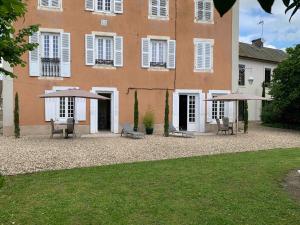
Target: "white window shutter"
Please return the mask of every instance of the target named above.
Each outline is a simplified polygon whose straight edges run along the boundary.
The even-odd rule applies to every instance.
[[[172,115],[173,121],[173,125],[178,131],[179,129],[179,94],[175,92],[173,94],[173,117]]]
[[[45,98],[45,120],[47,121],[51,121],[52,118],[54,121],[59,119],[59,98]],[[46,94],[51,93],[56,91],[53,90],[46,90],[45,92]]]
[[[200,132],[205,132],[205,120],[206,122],[205,117],[205,93],[201,93],[200,96]]]
[[[75,117],[76,121],[85,121],[86,119],[86,99],[84,98],[76,98],[75,101],[75,109],[76,107]]]
[[[34,50],[29,52],[29,72],[30,76],[35,76],[33,77],[40,76],[39,64],[40,62],[39,46],[34,49]],[[40,36],[38,31],[28,38],[30,43],[35,43],[39,44],[39,42]]]
[[[160,8],[159,16],[166,17],[168,16],[168,0],[160,0],[159,4]]]
[[[142,60],[141,58],[142,64],[142,68],[149,68],[150,66],[150,39],[146,38],[142,38]]]
[[[171,69],[175,69],[176,67],[176,41],[174,40],[169,40],[168,43],[168,55],[167,68]]]
[[[195,14],[196,20],[201,21],[205,20],[204,19],[204,1],[202,0],[197,0],[195,3]]]
[[[114,39],[114,66],[118,67],[122,67],[123,65],[123,37],[119,36],[116,36]]]
[[[230,122],[234,122],[234,102],[229,102],[228,105],[228,114],[229,120]]]
[[[212,20],[213,10],[213,3],[210,1],[206,1],[204,4],[205,12],[205,16],[204,14],[205,21],[210,21]]]
[[[51,6],[54,7],[58,8],[59,6],[60,8],[60,1],[62,0],[52,0],[51,2]]]
[[[208,123],[212,122],[212,101],[207,101],[207,122],[210,122]],[[210,93],[207,94],[207,99],[212,99],[212,94]]]
[[[64,77],[70,77],[71,75],[71,46],[70,33],[62,33],[61,36],[61,76]]]
[[[114,0],[114,12],[117,14],[122,14],[123,12],[123,0]]]
[[[119,133],[119,91],[115,91],[114,93],[113,102],[114,109],[113,116],[114,114],[113,121],[113,128],[112,132],[117,133]]]
[[[94,11],[94,0],[85,0],[85,9],[88,11]]]
[[[85,59],[86,57],[86,65],[93,65],[95,64],[95,60],[94,43],[94,35],[88,34],[86,34],[85,39],[86,56]]]
[[[204,44],[205,48],[205,69],[210,70],[208,69],[212,69],[212,45],[210,43],[206,43]]]
[[[204,65],[203,48],[204,48],[203,43],[199,42],[198,41],[195,45],[195,69],[198,70],[202,70],[204,69]]]
[[[49,5],[49,1],[51,0],[40,0],[40,5],[43,6],[48,7]]]
[[[150,11],[150,15],[154,16],[158,16],[158,10],[159,6],[158,4],[158,0],[151,0],[149,1],[150,5],[149,4]]]

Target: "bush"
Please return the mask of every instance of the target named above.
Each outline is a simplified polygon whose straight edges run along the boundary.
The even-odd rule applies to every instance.
[[[19,118],[19,102],[18,93],[16,93],[15,97],[15,101],[14,116],[14,130],[15,138],[20,138],[20,133]]]
[[[134,131],[138,131],[139,117],[138,102],[138,98],[137,91],[135,91],[134,102]]]
[[[278,122],[276,121],[280,121],[280,116],[278,111],[277,113],[274,106],[271,102],[269,103],[264,105],[263,108],[261,116],[261,119],[263,123],[269,123],[267,124]]]
[[[151,128],[150,129],[154,127],[154,113],[151,111],[147,111],[149,112],[146,112],[143,119],[143,123],[146,129],[147,129]]]
[[[164,133],[165,137],[168,137],[169,135],[169,93],[167,89],[166,93],[165,108],[164,126]]]
[[[0,173],[0,190],[3,186],[4,184],[4,178]]]

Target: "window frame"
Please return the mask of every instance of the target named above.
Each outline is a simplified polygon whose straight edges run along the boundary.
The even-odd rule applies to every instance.
[[[75,116],[75,110],[76,112],[75,105],[75,98],[73,97],[60,97],[59,100],[59,118],[58,118],[60,122],[64,122],[65,121],[69,118],[74,118]],[[70,111],[69,107],[71,104],[72,109]],[[62,108],[62,101],[63,100],[64,105]],[[61,116],[62,112],[64,115],[65,116]],[[73,117],[72,117],[68,115],[73,115]]]
[[[225,106],[226,108],[225,103],[225,101],[212,101],[211,118],[212,120],[216,120],[216,118],[220,119],[221,121],[225,116],[225,110],[226,112]],[[219,96],[223,94],[214,94],[213,92],[212,97],[214,97]],[[215,115],[214,116],[214,111],[217,114]],[[216,110],[214,110],[215,108],[216,105]],[[221,109],[222,107],[222,111]],[[222,116],[221,114],[222,112]]]
[[[106,2],[107,0],[102,0],[102,10],[99,10],[98,7],[98,1],[100,0],[94,0],[94,12],[99,13],[110,14],[114,14],[113,5],[114,7],[114,0],[109,0],[107,1],[110,1],[110,8],[109,12],[108,10],[105,10],[106,4]]]
[[[158,15],[153,15],[152,12],[152,0],[148,0],[148,19],[159,20],[169,20],[169,0],[166,0],[166,16],[162,16],[160,15],[161,10],[160,1],[162,0],[157,0],[158,2],[158,10],[157,8]]]
[[[114,36],[102,35],[95,35],[95,41],[94,46],[95,50],[95,66],[107,66],[114,67],[114,50],[115,46],[114,40]],[[99,40],[102,39],[103,41],[103,45],[102,49],[103,53],[103,59],[100,59],[98,58],[99,54]],[[110,53],[111,59],[107,59],[107,39],[111,41],[111,50],[110,48],[111,52]],[[110,64],[102,63],[96,63],[97,60],[110,60],[111,62]],[[106,59],[104,59],[105,57]]]
[[[55,7],[56,6],[52,6],[51,2],[54,0],[49,0],[49,2],[48,6],[46,6],[42,5],[42,0],[38,0],[38,5],[37,9],[40,10],[55,11],[63,11],[63,6],[62,8],[63,0],[58,0],[59,6]]]
[[[264,79],[265,87],[269,87],[272,79],[272,71],[273,73],[272,68],[269,67],[265,67],[264,70]],[[268,83],[266,81],[266,72],[269,71],[270,72],[269,76],[271,77],[269,77],[270,79]]]
[[[168,40],[159,39],[151,38],[150,39],[150,68],[160,68],[167,69],[168,47]],[[153,46],[154,42],[157,46],[156,47],[156,55],[155,57],[156,59],[154,63],[153,59]],[[162,62],[160,59],[161,57],[161,53],[160,44],[163,43],[163,47],[162,49],[163,53],[162,58],[163,58]],[[160,65],[154,66],[153,67],[153,63],[160,64],[160,63],[165,65],[163,66],[158,66]]]
[[[214,24],[214,4],[213,0],[194,0],[194,21],[195,23],[210,24]],[[210,2],[211,4],[211,19],[209,20],[199,20],[198,17],[198,2],[199,2],[202,1],[204,2],[204,7],[203,11],[204,17],[205,19],[205,12],[208,10],[205,10],[205,4],[206,2]]]
[[[238,85],[242,87],[246,86],[246,65],[244,64],[239,64],[239,74]],[[243,66],[243,74],[241,74],[241,70]],[[243,79],[241,79],[241,75],[243,75]],[[241,82],[242,81],[244,82]]]

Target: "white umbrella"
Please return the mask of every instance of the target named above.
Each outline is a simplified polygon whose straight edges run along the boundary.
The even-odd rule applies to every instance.
[[[238,102],[240,101],[257,100],[266,101],[270,101],[271,99],[266,98],[249,94],[233,93],[225,95],[220,95],[211,99],[207,99],[206,101],[223,101],[232,102],[236,102],[236,133],[238,133],[238,123],[239,111],[239,107]]]

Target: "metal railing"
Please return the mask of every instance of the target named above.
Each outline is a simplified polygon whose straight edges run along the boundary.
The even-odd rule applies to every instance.
[[[112,60],[97,59],[95,61],[96,66],[97,65],[114,65],[114,61]]]
[[[60,77],[60,70],[61,72],[60,65],[60,59],[58,58],[42,58],[41,61],[41,75],[47,77]]]
[[[165,62],[150,62],[150,66],[153,67],[161,67],[166,68],[167,67],[167,63]]]

